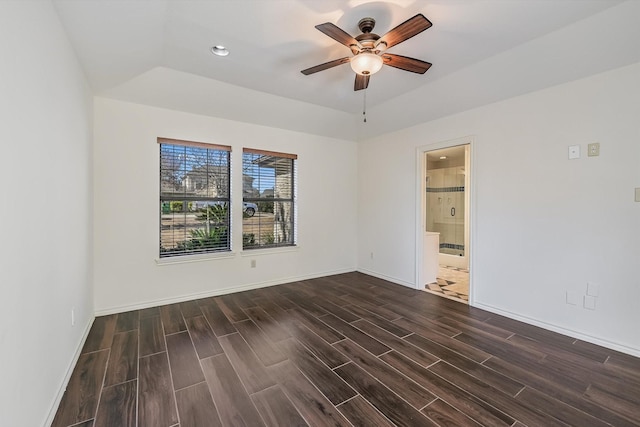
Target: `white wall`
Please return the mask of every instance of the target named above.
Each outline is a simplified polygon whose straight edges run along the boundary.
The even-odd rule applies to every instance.
[[[0,6],[0,87],[1,157],[0,180],[2,187],[0,222],[2,241],[0,248],[0,375],[0,426],[34,426],[44,425],[51,409],[55,410],[60,394],[85,332],[93,318],[93,296],[90,284],[92,251],[91,236],[91,132],[92,102],[84,77],[50,2],[32,1],[1,1]],[[75,308],[76,326],[71,326],[71,308]]]
[[[94,105],[95,116],[94,140],[94,275],[96,312],[100,314],[201,296],[217,294],[333,273],[354,270],[356,265],[356,231],[357,145],[353,142],[151,107],[96,97]],[[233,257],[188,263],[157,265],[159,222],[159,150],[156,137],[164,137],[215,143],[232,146],[232,193],[239,196],[234,199]],[[242,146],[298,154],[298,250],[272,253],[241,250],[241,160]],[[251,259],[256,259],[257,268],[250,268]]]
[[[640,203],[634,203],[634,187],[640,187],[640,63],[427,123],[360,143],[358,155],[359,172],[358,209],[359,213],[358,246],[358,269],[414,287],[416,227],[416,148],[469,135],[474,135],[474,156],[475,202],[470,208],[475,211],[472,275],[475,305],[634,354],[640,355],[640,311],[636,308],[640,297],[640,280],[636,270],[640,260]],[[596,311],[566,304],[566,291],[572,292],[581,299],[586,292],[587,281],[599,284]],[[582,159],[568,161],[567,146],[581,145]],[[586,157],[587,143],[601,143],[601,156]]]

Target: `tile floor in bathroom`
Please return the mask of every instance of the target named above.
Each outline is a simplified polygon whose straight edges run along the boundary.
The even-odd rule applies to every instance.
[[[426,284],[425,291],[454,300],[468,304],[469,294],[469,274],[468,270],[459,268],[440,265],[436,283]]]

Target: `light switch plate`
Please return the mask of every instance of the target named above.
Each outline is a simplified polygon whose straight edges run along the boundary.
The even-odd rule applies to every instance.
[[[588,156],[591,157],[595,156],[599,156],[600,152],[600,144],[598,143],[590,143],[592,144],[588,144]]]
[[[598,296],[598,285],[594,283],[588,282],[587,285],[587,290],[586,295],[596,297]]]
[[[578,145],[573,145],[568,147],[568,157],[570,160],[573,159],[579,159],[580,157],[580,146]]]
[[[640,188],[635,188],[635,202],[640,202]]]

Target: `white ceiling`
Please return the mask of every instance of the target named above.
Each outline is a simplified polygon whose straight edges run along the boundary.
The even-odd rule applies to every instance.
[[[638,40],[630,40],[626,27],[638,27],[631,18],[622,31],[617,20],[630,13],[619,8],[624,6],[638,14],[638,1],[607,0],[390,0],[384,1],[350,0],[52,0],[95,94],[202,114],[207,114],[247,121],[265,112],[251,105],[254,101],[265,106],[278,100],[265,94],[299,101],[291,108],[335,118],[334,130],[324,122],[302,129],[273,117],[268,124],[332,136],[356,139],[395,129],[573,79],[640,60]],[[346,64],[309,76],[302,75],[299,70],[350,54],[350,50],[313,28],[318,24],[331,21],[352,35],[358,35],[357,22],[364,17],[374,17],[377,22],[374,32],[382,34],[419,12],[433,22],[433,27],[388,51],[428,61],[434,64],[426,74],[419,75],[387,67],[372,77],[367,94],[367,105],[374,123],[363,126],[360,122],[364,91],[353,92],[354,74]],[[566,57],[552,40],[563,35],[569,52],[576,52],[575,43],[580,44],[580,66],[571,67],[574,57],[560,71],[554,66]],[[501,72],[516,70],[520,65],[527,79],[501,83]],[[224,44],[232,52],[226,58],[213,56],[208,49],[215,44]],[[608,43],[573,40],[581,31]],[[616,28],[598,25],[610,15],[615,17]],[[212,104],[228,98],[227,113]],[[471,84],[473,93],[451,98],[462,87],[468,91]],[[543,56],[517,55],[517,51],[537,53]],[[244,119],[233,117],[234,108],[245,115]],[[475,81],[469,76],[486,77],[487,81]],[[420,106],[427,103],[431,106],[422,112]],[[583,52],[598,48],[604,52]],[[242,102],[232,100],[235,94]]]

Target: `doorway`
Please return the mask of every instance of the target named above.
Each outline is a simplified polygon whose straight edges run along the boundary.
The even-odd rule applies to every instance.
[[[423,237],[422,254],[421,258],[422,266],[418,284],[418,288],[434,294],[468,304],[470,297],[470,228],[471,140],[466,139],[453,141],[422,149],[419,153],[422,165],[421,203],[422,226],[420,233]]]

